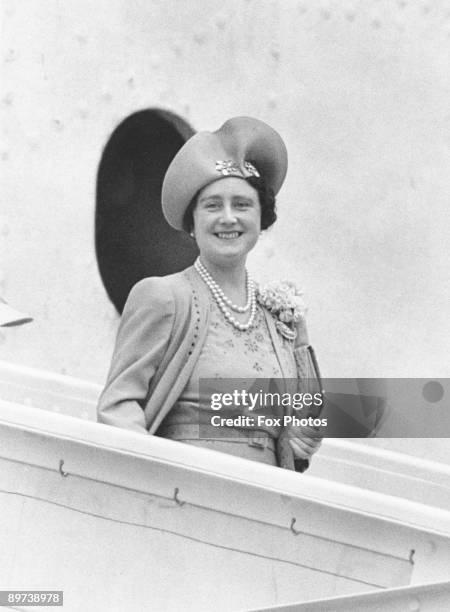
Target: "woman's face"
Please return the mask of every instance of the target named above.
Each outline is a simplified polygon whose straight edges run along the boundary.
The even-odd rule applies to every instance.
[[[199,193],[193,215],[195,238],[204,263],[210,262],[216,265],[226,265],[244,263],[249,251],[253,248],[257,241],[261,230],[261,208],[257,191],[243,179],[236,177],[228,177],[217,180],[204,188]]]

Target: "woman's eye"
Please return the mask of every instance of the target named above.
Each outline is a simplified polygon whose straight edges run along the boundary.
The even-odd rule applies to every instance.
[[[250,203],[248,202],[243,201],[241,202],[237,202],[236,205],[239,208],[246,208],[250,207]]]

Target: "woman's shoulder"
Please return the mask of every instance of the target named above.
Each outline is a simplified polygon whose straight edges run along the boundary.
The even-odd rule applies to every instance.
[[[158,277],[146,277],[137,282],[132,288],[129,294],[127,302],[147,302],[150,300],[159,304],[170,301],[176,301],[185,297],[189,297],[191,292],[190,286],[186,274],[189,269],[169,275]]]

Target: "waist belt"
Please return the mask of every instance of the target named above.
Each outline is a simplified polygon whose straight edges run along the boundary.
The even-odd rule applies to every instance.
[[[186,440],[195,440],[199,441],[204,440],[242,444],[247,444],[252,447],[271,450],[276,453],[276,441],[270,435],[265,432],[252,430],[245,430],[230,428],[227,430],[222,429],[221,432],[230,431],[230,436],[218,435],[218,428],[207,424],[176,423],[163,425],[157,430],[156,435],[162,437],[180,441]]]

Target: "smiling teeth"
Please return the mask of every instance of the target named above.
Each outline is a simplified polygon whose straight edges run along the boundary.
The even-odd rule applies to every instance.
[[[219,233],[217,234],[219,238],[224,239],[231,239],[238,238],[239,234],[238,232],[230,232],[228,233]]]

